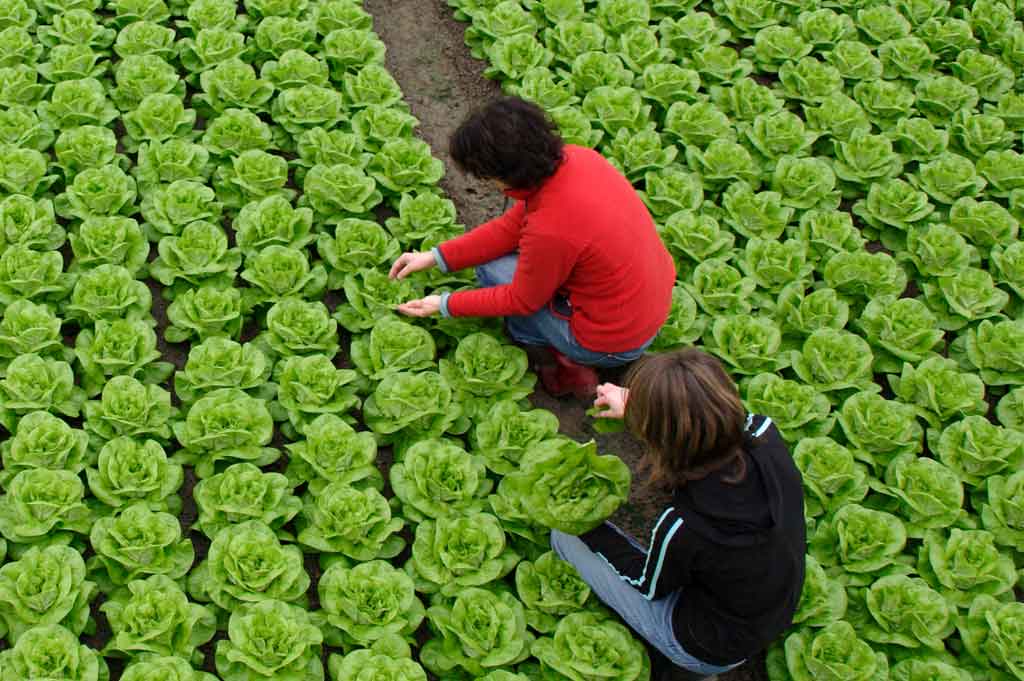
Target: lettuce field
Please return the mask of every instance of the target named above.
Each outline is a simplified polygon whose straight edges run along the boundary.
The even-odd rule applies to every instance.
[[[391,282],[386,270],[401,251],[425,250],[464,231],[454,204],[439,186],[446,168],[415,132],[419,123],[385,61],[386,48],[359,0],[0,0],[0,681],[474,681],[648,681],[647,651],[547,546],[549,529],[585,533],[629,498],[631,472],[618,456],[559,434],[559,416],[530,405],[536,381],[523,350],[509,344],[494,320],[396,318],[393,305],[429,292],[474,286],[472,273],[428,272]],[[678,265],[673,310],[653,349],[699,345],[720,357],[738,381],[748,409],[773,418],[803,472],[808,533],[807,579],[795,626],[767,654],[770,681],[1024,681],[1024,249],[1018,232],[1024,204],[1024,5],[1014,0],[597,0],[449,0],[469,50],[504,89],[544,105],[570,142],[600,149],[639,189]]]
[[[506,90],[544,104],[569,140],[602,150],[642,192],[680,271],[671,318],[655,345],[660,350],[695,342],[719,356],[738,379],[748,409],[773,417],[804,475],[809,544],[806,585],[794,630],[768,654],[771,681],[938,681],[1024,679],[1024,604],[1015,598],[1024,560],[1024,256],[1018,225],[1024,214],[1024,79],[1024,5],[996,0],[780,1],[540,0],[536,2],[453,0],[458,18],[469,22],[464,41]]]

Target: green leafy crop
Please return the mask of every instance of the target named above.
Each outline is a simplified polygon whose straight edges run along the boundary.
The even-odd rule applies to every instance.
[[[598,671],[602,675],[629,680],[646,678],[649,673],[650,663],[642,644],[630,636],[629,632],[622,624],[590,612],[569,614],[560,620],[552,636],[539,638],[532,644],[531,651],[540,661],[543,669],[551,670],[576,681],[581,681],[587,677],[590,670]]]
[[[473,417],[484,412],[498,400],[521,400],[532,391],[536,378],[528,372],[528,360],[524,350],[503,344],[491,335],[480,333],[467,336],[460,341],[450,358],[440,360],[439,367],[441,375],[454,390],[455,396],[463,406],[467,416]]]
[[[197,647],[209,641],[214,634],[216,622],[214,613],[206,607],[190,602],[178,583],[166,575],[158,574],[147,578],[132,581],[101,606],[111,625],[113,636],[107,647],[107,651],[123,656],[175,656],[188,660],[194,656]]]
[[[462,407],[454,399],[453,389],[441,375],[435,372],[398,372],[385,377],[363,404],[363,416],[368,426],[377,434],[389,439],[414,441],[426,437],[438,437],[448,432],[456,433],[465,431],[469,427],[468,419],[463,418]]]
[[[445,440],[420,440],[405,450],[400,461],[390,469],[390,482],[395,495],[401,501],[403,516],[414,521],[422,521],[428,518],[438,518],[453,513],[469,513],[484,509],[486,495],[491,491],[493,484],[488,478],[484,458],[479,455],[469,454],[458,445]]]
[[[844,678],[859,681],[870,681],[888,676],[888,662],[884,653],[877,652],[857,634],[852,625],[845,621],[837,621],[818,629],[806,628],[789,635],[782,647],[773,650],[767,663],[773,678],[788,679],[803,681],[820,677]]]
[[[5,672],[15,678],[59,678],[77,681],[102,681],[109,678],[109,671],[105,660],[98,652],[80,642],[75,634],[59,624],[39,625],[28,631],[9,649],[0,654],[0,661],[4,666]]]
[[[552,551],[548,551],[533,561],[521,561],[516,569],[515,580],[519,598],[527,609],[527,621],[531,628],[541,633],[551,634],[556,630],[561,617],[581,611],[587,603],[592,590],[579,575],[571,564],[561,559]]]
[[[302,601],[311,581],[303,566],[301,550],[293,544],[282,545],[272,529],[257,519],[224,526],[214,537],[205,560],[189,573],[189,592],[199,601],[209,601],[230,614],[245,604],[274,599],[287,602]]]
[[[981,596],[1001,596],[1011,590],[1016,578],[1012,558],[1000,552],[991,533],[983,530],[961,530],[953,527],[947,534],[937,530],[927,532],[920,550],[917,565],[918,572],[932,587],[941,591],[951,603],[963,608],[969,607],[974,600]]]
[[[293,495],[289,479],[279,473],[265,473],[251,463],[238,463],[230,466],[223,472],[200,481],[192,492],[200,515],[192,527],[212,539],[216,538],[222,530],[250,520],[257,520],[275,530],[280,537],[290,536],[281,527],[301,511],[301,501]]]
[[[499,498],[513,499],[532,511],[536,523],[573,534],[580,534],[592,529],[613,512],[625,499],[628,493],[630,478],[629,470],[617,456],[598,456],[596,442],[581,444],[565,439],[545,441],[531,447],[521,460],[519,469],[502,479],[497,494]]]
[[[20,560],[7,563],[0,570],[0,603],[4,604],[3,620],[9,642],[15,642],[35,626],[61,624],[73,633],[80,633],[89,626],[89,605],[95,593],[96,584],[88,580],[85,563],[80,553],[70,546],[53,545],[47,547],[39,546],[28,549]]]
[[[182,461],[196,466],[199,477],[208,477],[214,474],[216,465],[223,461],[250,461],[258,465],[272,462],[279,457],[280,451],[266,446],[273,436],[273,420],[264,401],[250,396],[236,388],[223,388],[212,391],[195,402],[190,408],[185,419],[174,424],[174,435],[183,448],[177,456]]]
[[[439,592],[443,595],[453,597],[462,593],[469,587],[480,587],[500,579],[513,570],[521,557],[507,545],[505,534],[499,521],[495,516],[485,513],[471,512],[463,515],[453,515],[421,522],[417,528],[411,557],[405,568],[415,579],[417,590],[427,593]]]
[[[228,626],[228,638],[217,643],[215,660],[218,673],[224,681],[241,681],[259,678],[324,680],[324,669],[319,655],[323,636],[306,611],[295,606],[271,598],[246,605],[232,612]]]
[[[318,587],[324,622],[320,625],[324,632],[325,641],[338,645],[370,646],[388,637],[397,636],[409,640],[424,618],[425,609],[415,592],[413,581],[410,576],[386,562],[380,560],[365,562],[348,569],[342,562],[333,565],[321,575]]]
[[[100,518],[91,528],[90,542],[97,554],[89,560],[89,567],[102,587],[107,588],[124,586],[133,580],[150,575],[163,575],[176,580],[184,577],[191,567],[195,556],[194,548],[188,539],[183,539],[177,518],[167,513],[151,511],[143,502],[119,510],[115,515]]]
[[[343,482],[334,482],[323,488],[316,496],[308,495],[304,498],[304,505],[298,524],[299,529],[298,538],[299,543],[311,549],[328,554],[341,554],[358,561],[392,558],[400,553],[405,545],[405,540],[396,534],[405,524],[404,520],[393,515],[387,500],[374,488],[360,489]]]
[[[466,203],[433,151],[388,64],[406,60],[420,33],[396,41],[354,0],[1,0],[0,11],[0,629],[0,680],[179,681],[221,681],[528,681],[643,681],[651,673],[642,645],[595,598],[573,567],[547,550],[551,528],[579,534],[605,521],[630,495],[630,467],[594,444],[568,441],[569,424],[527,402],[538,387],[525,352],[504,339],[498,320],[399,317],[402,302],[474,287],[472,268],[390,279],[387,270],[401,252],[428,252],[463,234]],[[766,665],[771,681],[1006,681],[1023,677],[1019,606],[1024,445],[1024,252],[1019,239],[1024,210],[1024,33],[1020,3],[1007,0],[782,0],[449,0],[469,52],[504,91],[539,104],[567,144],[595,150],[650,212],[650,222],[620,229],[656,229],[677,270],[648,354],[695,346],[716,355],[736,381],[746,411],[771,418],[802,476],[808,542],[804,586],[792,627],[773,646]],[[573,297],[577,275],[603,265],[584,248],[580,268],[558,287]],[[551,206],[530,196],[524,230]],[[584,151],[567,147],[567,178]]]
[[[437,674],[443,674],[462,669],[476,676],[484,675],[489,670],[517,663],[529,657],[532,638],[527,632],[527,624],[523,605],[510,592],[497,592],[474,587],[462,589],[452,601],[432,606],[427,610],[427,617],[437,637],[428,642],[421,654],[421,661],[426,668]]]

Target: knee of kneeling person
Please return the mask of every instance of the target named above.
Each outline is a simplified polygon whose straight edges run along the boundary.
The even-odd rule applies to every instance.
[[[568,546],[571,542],[571,540],[577,539],[577,538],[557,530],[552,530],[550,536],[550,547],[563,559],[565,559],[568,552]]]
[[[518,258],[515,254],[510,254],[480,265],[474,268],[475,275],[479,283],[483,286],[488,287],[511,283],[514,277],[518,262]]]

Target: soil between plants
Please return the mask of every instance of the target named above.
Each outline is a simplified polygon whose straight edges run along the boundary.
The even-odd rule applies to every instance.
[[[421,121],[416,133],[430,144],[435,155],[445,161],[446,173],[441,185],[456,205],[461,222],[471,228],[501,213],[505,205],[504,197],[489,184],[472,178],[458,170],[448,153],[448,139],[463,118],[476,107],[502,93],[498,84],[483,77],[484,63],[472,58],[463,41],[464,24],[457,22],[443,0],[365,0],[364,6],[374,18],[374,29],[387,46],[386,66],[401,86],[412,113]],[[643,452],[639,442],[627,434],[595,434],[584,412],[590,405],[575,399],[556,399],[540,389],[530,398],[534,405],[552,411],[559,417],[562,433],[577,440],[597,439],[601,452],[618,454],[635,474],[629,501],[611,519],[644,543],[668,498],[665,492],[647,485],[639,467]],[[767,679],[763,656],[758,656],[737,669],[718,676],[719,681],[762,681]],[[615,376],[602,376],[606,380],[614,380]]]

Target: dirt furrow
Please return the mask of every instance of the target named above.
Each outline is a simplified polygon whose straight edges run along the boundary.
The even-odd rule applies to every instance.
[[[469,178],[455,167],[447,151],[449,137],[466,114],[475,107],[500,93],[499,85],[483,77],[484,64],[472,58],[463,41],[464,25],[454,20],[451,9],[441,0],[364,0],[364,7],[374,16],[374,29],[387,46],[386,66],[401,86],[412,112],[421,122],[416,134],[431,145],[435,155],[446,163],[446,175],[441,184],[457,207],[461,221],[471,227],[499,214],[505,201],[489,184]],[[638,442],[627,435],[595,435],[584,415],[585,405],[576,400],[554,399],[539,390],[530,400],[537,406],[551,410],[559,416],[562,433],[579,440],[597,437],[602,453],[618,453],[636,474],[643,451]],[[621,527],[645,540],[655,519],[666,500],[664,494],[647,486],[639,477],[634,482],[630,500],[613,518]],[[719,675],[719,681],[760,681],[765,678],[762,659],[757,659],[730,673]]]
[[[503,197],[488,184],[473,179],[458,171],[447,153],[449,137],[466,114],[476,106],[501,93],[497,83],[483,78],[484,64],[471,58],[462,38],[464,26],[454,20],[451,9],[441,0],[365,0],[364,7],[374,16],[374,29],[387,46],[386,66],[401,86],[412,113],[422,122],[417,132],[446,164],[446,175],[441,184],[458,208],[460,220],[471,227],[499,214],[504,204]]]

